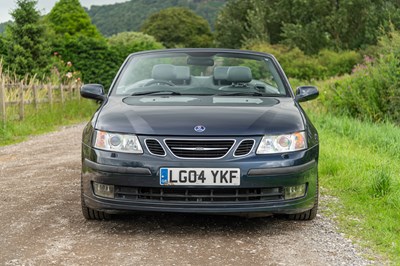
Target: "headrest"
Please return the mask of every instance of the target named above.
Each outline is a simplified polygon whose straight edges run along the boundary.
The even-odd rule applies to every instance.
[[[175,79],[178,80],[190,80],[190,68],[187,66],[175,66]]]
[[[251,82],[252,78],[252,74],[250,69],[249,67],[241,66],[231,66],[233,67],[229,67],[227,74],[227,80],[233,83],[247,83]]]
[[[172,80],[176,79],[175,69],[173,65],[169,64],[157,64],[159,65],[154,65],[152,71],[152,78],[156,80]]]
[[[213,77],[214,75],[214,80],[227,80],[228,74],[227,74],[229,67],[227,66],[219,66],[214,68]]]

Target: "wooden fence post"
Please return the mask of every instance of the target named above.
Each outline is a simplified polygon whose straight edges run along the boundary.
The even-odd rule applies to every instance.
[[[34,104],[35,110],[38,110],[38,100],[37,89],[37,85],[35,84],[34,83],[32,88],[33,90]]]
[[[4,126],[7,118],[6,109],[6,91],[5,84],[4,80],[1,80],[0,85],[0,105],[1,119],[3,123]]]
[[[72,82],[70,81],[68,85],[68,89],[70,96],[70,100],[73,100],[74,96],[73,98],[74,94],[73,96],[73,91]]]
[[[50,107],[52,108],[53,104],[52,89],[52,85],[50,82],[47,84],[48,90],[48,95]]]
[[[81,98],[80,91],[81,88],[80,88],[82,85],[80,81],[79,81],[75,83],[75,88],[78,100],[80,103]]]
[[[60,83],[59,87],[60,91],[61,102],[63,106],[64,103],[64,93],[63,84]]]
[[[22,80],[20,83],[19,89],[20,105],[19,115],[21,122],[24,118],[24,83]]]

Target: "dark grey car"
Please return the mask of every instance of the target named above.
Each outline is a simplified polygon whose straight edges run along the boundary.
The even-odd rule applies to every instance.
[[[298,103],[318,96],[316,87],[305,86],[298,88],[295,96],[283,71],[274,57],[263,53],[237,50],[215,49],[173,49],[135,53],[129,56],[118,73],[108,93],[104,93],[103,86],[96,84],[85,84],[81,90],[81,96],[101,101],[101,105],[84,130],[82,145],[82,203],[83,215],[88,219],[106,219],[110,214],[122,211],[144,211],[223,214],[288,214],[290,218],[300,220],[312,219],[316,216],[318,204],[318,158],[319,150],[318,133]]]

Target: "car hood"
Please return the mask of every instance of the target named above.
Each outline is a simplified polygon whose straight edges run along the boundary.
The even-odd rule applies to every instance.
[[[180,96],[165,96],[125,97],[111,96],[100,110],[95,127],[100,130],[115,132],[143,135],[208,136],[250,136],[289,133],[304,130],[303,117],[301,111],[292,98],[285,97],[279,98],[251,97],[232,97],[192,96],[188,97]],[[203,132],[195,132],[195,126],[202,126]]]

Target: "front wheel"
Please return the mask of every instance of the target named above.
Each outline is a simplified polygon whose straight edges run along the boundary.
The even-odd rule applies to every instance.
[[[82,213],[85,219],[90,220],[109,220],[111,219],[111,215],[102,211],[95,210],[91,208],[87,207],[84,201],[84,197],[82,183],[81,186],[81,199]]]
[[[288,215],[288,219],[293,220],[312,220],[316,217],[318,208],[318,202],[316,202],[313,208],[307,211],[301,213]]]
[[[301,213],[293,214],[288,215],[288,219],[293,220],[312,220],[317,216],[318,208],[319,193],[319,189],[318,178],[317,177],[316,188],[315,202],[313,208],[307,211]]]

